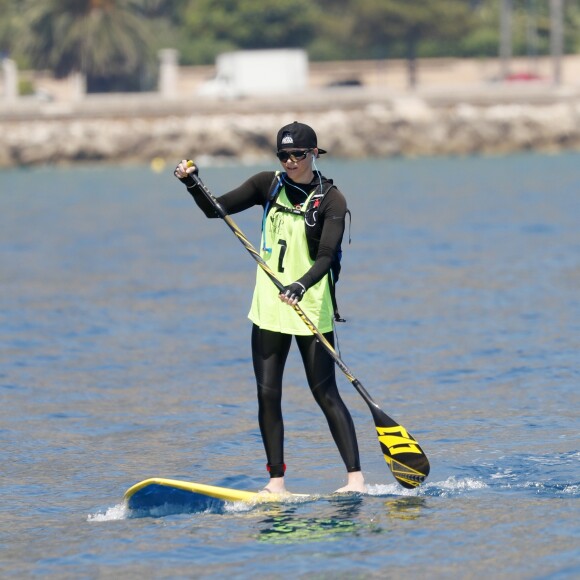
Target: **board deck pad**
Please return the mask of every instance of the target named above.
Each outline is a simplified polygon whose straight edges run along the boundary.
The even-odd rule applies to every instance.
[[[313,497],[305,494],[291,494],[287,495],[265,494],[178,480],[159,478],[150,478],[136,484],[127,490],[124,495],[124,501],[128,509],[134,513],[141,513],[153,515],[165,515],[169,513],[189,513],[209,511],[224,511],[226,502],[268,503],[292,500],[306,499]]]

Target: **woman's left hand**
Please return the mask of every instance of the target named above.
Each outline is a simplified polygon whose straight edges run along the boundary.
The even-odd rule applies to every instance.
[[[279,295],[280,300],[292,306],[296,305],[302,298],[306,291],[304,285],[299,282],[295,282],[283,288],[285,289]]]

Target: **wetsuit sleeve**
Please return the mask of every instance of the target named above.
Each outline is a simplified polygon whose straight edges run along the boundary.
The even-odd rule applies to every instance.
[[[333,260],[340,247],[345,229],[345,217],[347,209],[347,205],[346,200],[342,193],[336,188],[332,188],[327,194],[321,204],[320,209],[323,219],[323,223],[322,232],[316,259],[311,268],[298,281],[307,289],[319,282],[329,271]]]
[[[275,174],[274,172],[261,172],[251,177],[238,187],[221,196],[216,199],[225,210],[227,214],[234,214],[245,210],[256,205],[265,205],[268,193]],[[187,188],[198,206],[208,218],[217,218],[219,215],[200,189],[196,186],[192,186]]]

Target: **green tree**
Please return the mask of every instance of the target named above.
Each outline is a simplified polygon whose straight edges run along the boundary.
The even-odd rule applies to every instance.
[[[565,16],[566,15],[566,29],[565,31],[566,37],[565,50],[574,53],[580,53],[580,2],[565,4],[566,8]]]
[[[58,78],[77,72],[85,74],[89,91],[127,90],[139,90],[144,73],[152,61],[150,37],[152,33],[149,21],[144,17],[146,8],[151,6],[151,0],[45,0],[41,2],[34,0],[25,0],[24,5],[24,14],[28,29],[21,42],[20,49],[27,54],[36,69],[51,69]]]
[[[253,49],[299,47],[306,48],[316,34],[321,13],[315,3],[310,0],[294,0],[290,3],[286,2],[265,2],[261,0],[223,0],[218,3],[213,0],[190,0],[183,15],[184,32],[190,39],[185,59],[197,63],[211,63],[219,52],[236,49]]]
[[[550,15],[550,4],[548,0],[512,0],[512,48],[514,56],[528,56],[528,72],[534,73],[537,66],[536,57],[550,55],[551,20]],[[497,57],[500,39],[499,27],[501,0],[479,0],[473,11],[473,25],[460,40],[455,47],[455,55],[474,57],[484,56]],[[564,4],[565,10],[565,52],[569,54],[580,51],[580,0],[569,0]]]
[[[352,38],[366,45],[367,50],[383,58],[387,55],[390,46],[401,46],[408,61],[408,81],[411,88],[415,87],[417,83],[416,58],[418,46],[422,41],[444,40],[448,42],[461,39],[465,34],[470,24],[471,14],[469,3],[464,0],[440,0],[429,2],[421,0],[360,0],[356,3],[358,17],[354,26]]]
[[[358,18],[358,3],[354,0],[313,0],[318,7],[322,16],[317,21],[315,32],[312,36],[308,46],[309,52],[314,60],[341,60],[364,59],[368,56],[359,42],[351,36]]]
[[[17,25],[19,14],[15,0],[0,0],[0,12],[1,16],[0,21],[0,57],[10,55],[13,47],[18,36],[17,31]]]

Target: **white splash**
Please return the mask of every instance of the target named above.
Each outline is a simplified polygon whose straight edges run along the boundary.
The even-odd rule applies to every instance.
[[[456,479],[453,475],[445,481],[433,484],[439,488],[453,491],[476,490],[483,489],[489,486],[483,481],[468,477],[463,479]]]
[[[227,513],[242,513],[251,511],[255,506],[255,502],[246,502],[241,501],[237,502],[226,502],[224,506],[224,511]]]
[[[300,504],[315,501],[323,496],[315,494],[299,494],[284,496],[276,496],[275,494],[272,496],[267,495],[263,496],[259,496],[252,500],[247,501],[225,502],[224,511],[230,513],[237,513],[250,511],[259,506],[263,506],[287,504]]]
[[[446,480],[438,482],[429,482],[414,489],[406,489],[395,483],[382,485],[368,485],[368,495],[375,496],[391,495],[392,496],[404,496],[411,497],[437,494],[438,491],[443,493],[469,491],[483,489],[489,486],[481,480],[468,477],[466,478],[458,479],[453,475]]]
[[[92,522],[98,522],[118,520],[122,520],[127,518],[128,511],[125,504],[119,504],[114,506],[107,509],[105,513],[88,514],[87,521]]]
[[[367,485],[367,494],[371,496],[396,495],[399,496],[414,496],[418,495],[418,489],[408,489],[402,488],[399,484],[395,483],[385,484]]]
[[[562,493],[573,495],[577,495],[580,491],[580,485],[576,484],[568,484],[570,485],[566,485],[562,491]]]

